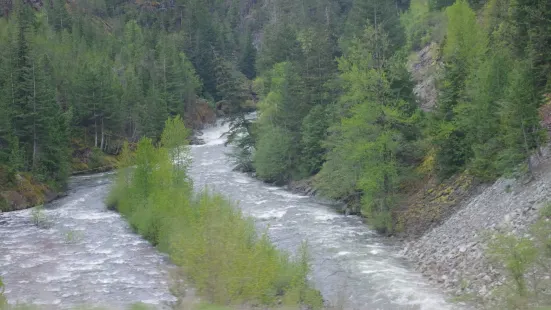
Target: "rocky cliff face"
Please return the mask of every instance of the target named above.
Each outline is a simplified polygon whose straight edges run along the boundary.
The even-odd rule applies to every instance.
[[[436,83],[438,75],[441,70],[442,64],[439,58],[439,48],[437,43],[432,43],[413,55],[408,64],[412,77],[416,84],[413,90],[419,101],[421,109],[425,111],[431,111],[435,108],[437,101],[437,92]]]
[[[548,146],[541,156],[533,157],[532,161],[534,165],[534,178],[529,181],[525,180],[500,179],[493,184],[487,187],[479,194],[466,199],[460,209],[441,225],[430,230],[417,240],[408,243],[403,251],[404,256],[416,263],[418,269],[434,281],[453,291],[457,294],[473,294],[482,297],[487,296],[491,289],[503,283],[505,278],[489,261],[485,254],[487,242],[493,234],[506,232],[521,235],[525,234],[529,226],[537,220],[539,209],[551,201],[551,152]]]

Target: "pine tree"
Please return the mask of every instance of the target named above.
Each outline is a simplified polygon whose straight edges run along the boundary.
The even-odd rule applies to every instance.
[[[225,107],[225,110],[231,113],[235,113],[240,111],[240,109],[248,98],[249,95],[246,83],[246,79],[241,72],[239,72],[233,63],[227,61],[220,57],[216,57],[216,66],[214,74],[216,78],[216,91],[217,89],[216,97],[220,99],[217,103],[218,108]]]
[[[38,153],[34,167],[35,172],[45,180],[55,180],[58,186],[63,186],[69,174],[68,168],[68,123],[66,117],[62,112],[56,100],[55,91],[55,86],[51,78],[53,75],[53,68],[47,56],[42,56],[34,65],[34,82],[36,93],[36,109],[37,121],[35,125],[35,144]]]
[[[530,155],[533,150],[541,145],[544,140],[542,134],[538,112],[542,99],[539,95],[534,85],[536,85],[534,80],[537,75],[529,61],[525,61],[517,64],[511,73],[508,85],[506,89],[500,113],[501,115],[501,125],[502,137],[505,148],[500,155],[498,165],[505,171],[511,171],[518,164],[526,160],[526,168],[531,175],[532,169],[530,159]]]
[[[53,0],[50,6],[47,7],[48,21],[52,27],[55,31],[70,30],[72,29],[72,25],[71,16],[69,15],[65,6],[66,0]]]
[[[242,50],[238,66],[240,71],[249,79],[253,79],[256,75],[255,65],[256,57],[256,50],[253,45],[251,32],[249,31],[246,35],[244,41],[242,45]]]
[[[407,170],[401,152],[407,152],[408,141],[404,132],[410,131],[412,126],[410,108],[404,107],[413,104],[393,94],[391,88],[392,82],[388,64],[389,55],[380,52],[380,46],[387,46],[386,36],[380,27],[376,29],[370,27],[365,30],[363,37],[352,42],[349,55],[338,60],[344,89],[341,101],[342,116],[337,124],[331,129],[332,133],[328,141],[330,147],[327,162],[323,165],[318,181],[322,190],[334,187],[341,187],[338,191],[329,189],[328,193],[333,196],[346,194],[346,199],[355,199],[354,195],[362,195],[362,212],[368,216],[375,228],[383,232],[393,232],[393,223],[391,215],[392,209],[399,203],[399,185]],[[378,38],[369,43],[371,38]],[[344,183],[349,188],[342,188]]]
[[[11,53],[11,48],[13,45],[11,34],[12,27],[6,27],[7,33],[2,33],[0,37],[0,43],[7,47],[0,51],[0,111],[4,111],[0,115],[0,165],[7,164],[10,156],[11,150],[10,142],[15,138],[12,124],[13,110],[14,106],[13,101],[13,71]]]
[[[371,25],[375,28],[382,28],[389,38],[388,43],[394,50],[405,43],[404,33],[399,18],[400,8],[395,1],[377,0],[371,0],[367,1],[361,0],[354,0],[353,5],[347,18],[344,36],[347,42],[351,40],[355,37],[359,37],[363,35],[363,31],[367,25]]]
[[[496,158],[502,147],[500,139],[501,135],[500,122],[500,102],[507,86],[510,69],[513,66],[508,49],[496,47],[495,51],[472,72],[466,82],[465,100],[456,107],[455,111],[457,118],[457,127],[466,134],[465,140],[472,149],[473,155],[470,166],[470,172],[484,179],[492,179],[501,174],[496,165]]]
[[[298,80],[299,76],[290,63],[285,62],[275,65],[267,78],[269,85],[258,104],[260,115],[257,122],[256,135],[256,150],[254,154],[253,163],[259,177],[266,180],[278,182],[287,182],[296,171],[300,162],[299,155],[300,132],[303,118],[308,110],[308,104],[298,99],[296,94],[300,92]],[[260,79],[257,84],[261,83]]]
[[[487,38],[481,27],[477,23],[476,15],[465,0],[460,0],[446,10],[448,21],[448,26],[445,45],[443,49],[445,64],[445,74],[441,83],[436,116],[436,120],[433,124],[433,142],[437,148],[436,161],[440,177],[447,177],[463,168],[472,156],[472,151],[466,139],[466,133],[458,127],[455,121],[455,108],[464,98],[467,77],[479,64],[487,48]]]
[[[23,152],[24,156],[23,160],[25,169],[30,169],[32,164],[33,156],[33,127],[36,117],[36,113],[33,108],[34,107],[33,76],[33,62],[29,40],[32,31],[31,27],[34,17],[33,13],[29,7],[20,2],[16,2],[17,18],[17,31],[13,56],[14,62],[13,69],[13,116],[12,120],[15,135],[20,144],[20,148]]]

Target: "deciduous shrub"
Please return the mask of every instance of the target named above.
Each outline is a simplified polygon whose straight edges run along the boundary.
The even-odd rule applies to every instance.
[[[541,209],[540,219],[530,227],[530,233],[521,237],[510,234],[498,234],[489,245],[488,254],[503,270],[507,280],[504,285],[494,290],[492,307],[498,309],[547,309],[551,303],[551,282],[548,276],[551,271],[551,223],[550,219],[551,204]]]
[[[200,293],[212,302],[225,305],[247,303],[271,305],[282,303],[295,306],[307,304],[318,309],[322,305],[320,295],[308,286],[306,279],[309,267],[305,248],[296,259],[291,259],[288,254],[278,251],[270,242],[266,234],[257,235],[253,221],[243,216],[239,209],[223,197],[208,190],[195,194],[186,172],[189,162],[188,151],[183,138],[176,144],[175,135],[180,135],[181,120],[177,118],[167,121],[160,146],[155,147],[150,139],[145,138],[139,141],[133,168],[126,167],[119,170],[117,181],[108,199],[108,204],[115,208],[127,218],[134,229],[162,250],[167,252],[175,263],[181,267]],[[174,148],[178,148],[178,164],[174,164],[175,156]],[[166,141],[171,141],[169,146]]]

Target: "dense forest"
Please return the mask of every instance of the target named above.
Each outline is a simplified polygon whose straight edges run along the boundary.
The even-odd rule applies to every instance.
[[[25,2],[16,0],[2,3],[0,26],[0,171],[4,187],[14,183],[21,172],[29,173],[36,179],[62,189],[70,172],[75,148],[85,146],[97,153],[119,154],[124,141],[136,142],[143,136],[158,141],[165,119],[181,114],[188,127],[199,127],[218,110],[232,116],[229,143],[237,147],[232,155],[243,170],[254,171],[259,179],[280,184],[313,176],[315,186],[327,197],[345,200],[366,216],[374,227],[390,234],[395,228],[393,211],[403,206],[407,187],[428,177],[444,180],[458,173],[467,173],[487,182],[505,174],[531,173],[529,157],[546,141],[543,119],[551,74],[551,3],[546,0],[325,0],[279,1],[255,0],[83,1],[50,0]],[[415,93],[415,59],[424,48],[432,52],[431,77],[435,79],[435,105],[427,106]],[[243,117],[253,106],[260,112],[253,123]]]

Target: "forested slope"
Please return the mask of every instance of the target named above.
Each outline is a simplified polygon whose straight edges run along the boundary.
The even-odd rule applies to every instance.
[[[71,170],[86,171],[113,165],[113,159],[103,154],[118,154],[124,140],[135,142],[144,135],[157,140],[167,116],[181,114],[189,127],[200,128],[203,124],[214,120],[216,107],[230,113],[246,103],[250,93],[245,74],[254,75],[254,69],[249,66],[254,58],[250,35],[232,29],[239,26],[230,23],[232,14],[226,5],[213,2],[210,8],[201,1],[190,1],[159,3],[67,1],[26,2],[17,0],[3,3],[3,15],[0,19],[0,131],[0,189],[4,189],[0,210],[16,207],[7,205],[20,200],[30,200],[30,204],[40,203],[46,191],[40,183],[47,183],[47,188],[62,189]],[[220,19],[214,18],[220,12]]]
[[[528,157],[547,140],[540,113],[544,114],[550,74],[548,49],[551,43],[551,4],[547,1],[436,1],[414,0],[410,2],[372,1],[297,3],[287,16],[274,14],[265,29],[257,60],[257,77],[253,86],[259,97],[259,119],[249,130],[253,139],[247,138],[247,143],[254,145],[254,152],[240,152],[241,160],[249,158],[258,177],[267,181],[283,183],[315,175],[314,184],[322,194],[347,201],[364,215],[375,228],[388,234],[405,227],[397,220],[410,203],[411,193],[428,183],[437,184],[459,174],[464,175],[457,180],[469,180],[467,184],[454,185],[435,195],[435,201],[446,204],[453,187],[462,188],[478,181],[490,181],[504,174],[531,174]],[[418,51],[430,44],[435,63],[428,76],[435,80],[436,103],[428,109],[420,109],[421,102],[412,93],[414,85],[409,68]],[[281,1],[281,12],[286,11]]]
[[[214,109],[233,116],[231,142],[239,147],[234,156],[243,169],[255,170],[258,178],[279,184],[311,177],[320,193],[332,198],[343,199],[367,217],[378,230],[389,233],[396,231],[397,217],[408,204],[408,195],[429,181],[436,184],[459,174],[485,182],[508,173],[530,173],[529,155],[547,140],[541,117],[547,115],[545,94],[549,92],[551,32],[551,2],[544,0],[395,0],[337,0],[269,1],[265,0],[75,1],[33,1],[29,4],[19,1],[3,2],[0,32],[0,87],[0,160],[3,188],[18,183],[20,172],[28,172],[36,180],[62,187],[72,167],[82,161],[70,158],[85,153],[98,166],[105,162],[101,151],[116,155],[124,140],[136,141],[143,135],[157,140],[166,117],[181,114],[189,127],[197,127],[212,118]],[[423,103],[413,93],[416,53],[429,45],[435,64],[426,75],[435,81],[434,104],[419,108]],[[252,124],[241,116],[255,106],[259,112],[259,119]]]

